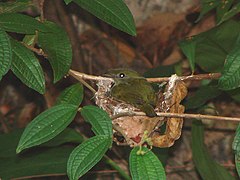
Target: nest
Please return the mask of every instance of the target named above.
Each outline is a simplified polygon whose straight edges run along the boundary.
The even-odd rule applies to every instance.
[[[159,147],[169,147],[173,145],[175,141],[180,137],[183,122],[182,118],[150,117],[147,116],[137,108],[131,105],[121,101],[119,101],[110,97],[110,92],[113,81],[107,80],[101,80],[97,83],[98,89],[95,95],[95,100],[97,105],[106,111],[112,118],[112,122],[114,131],[114,135],[113,140],[119,145],[128,145],[132,147],[141,145],[147,141],[148,145]],[[165,88],[164,92],[159,91],[157,94],[157,102],[155,110],[156,113],[162,112],[179,113],[183,113],[185,108],[180,103],[184,98],[187,94],[187,89],[184,83],[179,80],[178,76],[172,75],[170,79]],[[161,131],[161,126],[166,123],[165,131]]]

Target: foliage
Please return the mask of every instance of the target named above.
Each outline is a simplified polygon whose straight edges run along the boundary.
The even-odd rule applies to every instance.
[[[102,159],[107,151],[112,145],[113,129],[110,116],[101,109],[95,106],[84,106],[79,108],[82,102],[84,93],[82,85],[76,84],[64,90],[58,98],[55,105],[37,116],[24,130],[0,136],[0,178],[5,179],[28,177],[38,175],[62,173],[67,173],[70,179],[78,179],[86,173]],[[39,47],[44,51],[44,56],[49,62],[53,70],[54,84],[68,73],[72,60],[72,49],[68,35],[63,28],[51,21],[41,21],[19,12],[33,5],[32,1],[28,0],[0,2],[0,80],[10,70],[28,87],[42,94],[45,94],[45,80],[39,57],[34,54],[41,55],[42,52],[31,51],[35,47]],[[192,110],[196,112],[209,101],[224,94],[240,103],[240,39],[240,21],[232,20],[236,14],[240,12],[240,3],[234,0],[224,1],[201,0],[202,8],[197,21],[201,20],[209,11],[216,9],[217,26],[207,31],[181,41],[179,45],[184,54],[188,59],[192,73],[198,68],[204,72],[221,72],[222,76],[217,83],[213,82],[201,86],[194,95],[186,99],[185,104],[187,110]],[[112,26],[135,37],[136,29],[132,15],[123,0],[65,0],[66,6],[70,3],[76,4]],[[229,173],[212,159],[203,143],[203,125],[199,122],[194,122],[192,128],[192,148],[194,162],[198,171],[203,179],[223,178],[228,179],[234,179]],[[143,154],[138,154],[139,148],[137,147],[131,150],[129,161],[132,179],[166,179],[166,175],[161,162],[153,152],[143,146]],[[79,133],[66,128],[73,120],[79,110],[86,123],[90,123],[95,136],[85,140]],[[157,67],[148,71],[146,77],[168,76],[175,71],[176,64],[164,67]],[[233,149],[235,153],[236,167],[239,174],[240,171],[240,128],[238,127],[233,144]],[[22,41],[14,39],[12,33],[20,34],[24,37]],[[63,147],[62,144],[72,143]]]

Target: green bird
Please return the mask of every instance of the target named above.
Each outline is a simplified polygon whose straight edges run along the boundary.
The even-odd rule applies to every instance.
[[[118,100],[120,100],[132,105],[137,108],[146,113],[147,116],[152,117],[157,116],[154,110],[154,109],[156,105],[156,95],[154,90],[150,83],[143,77],[141,76],[135,71],[127,69],[112,69],[107,72],[106,76],[110,77],[114,79],[114,83],[112,87],[111,86],[111,91],[110,93],[112,97]]]

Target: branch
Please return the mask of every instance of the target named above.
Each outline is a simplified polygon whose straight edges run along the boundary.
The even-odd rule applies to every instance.
[[[209,115],[195,114],[191,114],[183,113],[185,114],[173,113],[162,113],[158,112],[157,115],[160,117],[178,118],[193,119],[197,119],[201,120],[205,119],[212,120],[227,121],[231,121],[240,122],[240,118],[232,117],[216,116]],[[121,116],[133,116],[131,115],[140,116],[145,116],[147,115],[143,112],[134,112],[130,114],[121,114]],[[118,117],[119,116],[113,116],[112,118],[114,119]]]
[[[222,75],[219,73],[211,73],[207,74],[202,74],[186,76],[179,76],[178,78],[183,81],[190,80],[195,80],[212,79],[217,79]],[[77,77],[82,79],[86,79],[95,81],[106,80],[112,80],[112,78],[105,77],[99,76],[90,75],[83,73],[75,71],[70,69],[69,72],[70,75],[77,79]],[[145,78],[150,82],[166,82],[170,80],[170,77],[163,77],[159,78]]]

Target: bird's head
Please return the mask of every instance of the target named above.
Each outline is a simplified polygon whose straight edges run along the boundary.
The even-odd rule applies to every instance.
[[[127,69],[120,68],[116,69],[112,69],[108,70],[106,74],[105,75],[105,76],[113,78],[115,82],[119,82],[134,78],[142,78],[139,73],[133,70]]]

